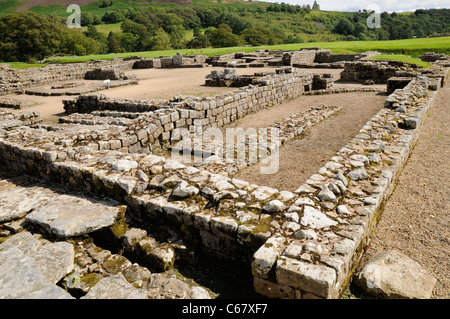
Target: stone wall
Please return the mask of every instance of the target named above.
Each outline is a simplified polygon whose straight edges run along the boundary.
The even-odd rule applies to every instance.
[[[362,58],[367,56],[367,54],[361,53],[356,53],[338,54],[334,54],[328,51],[324,50],[320,50],[315,52],[315,56],[313,61],[311,62],[320,63],[324,63],[343,62],[341,61],[349,62],[359,60]]]
[[[387,80],[392,77],[414,77],[420,74],[419,70],[414,70],[411,65],[402,62],[390,61],[379,62],[365,61],[357,61],[355,62],[351,62],[345,63],[345,67],[341,74],[341,80],[346,81],[355,81],[362,82],[366,80],[370,80],[378,84],[382,84],[387,83]]]
[[[115,59],[108,61],[95,61],[83,63],[63,64],[51,64],[47,66],[38,68],[29,68],[18,70],[7,68],[0,71],[0,95],[4,95],[14,93],[22,93],[27,88],[39,86],[50,83],[67,81],[79,79],[84,79],[87,72],[100,68],[113,69],[119,72],[130,69],[134,62],[133,60],[125,61],[121,59]]]
[[[427,91],[426,79],[414,79],[403,89],[402,96],[414,95],[415,99],[401,115],[394,110],[383,109],[362,127],[358,134],[295,192],[300,197],[289,205],[279,205],[280,209],[288,219],[284,225],[286,232],[274,233],[253,256],[252,267],[255,289],[262,294],[274,298],[338,298],[348,283],[371,234],[375,227],[383,206],[393,189],[397,179],[418,137],[418,132],[435,95]]]
[[[84,95],[75,99],[63,101],[66,113],[88,113],[96,110],[135,111],[140,112],[155,111],[151,117],[147,116],[144,123],[152,123],[155,127],[152,132],[157,135],[152,135],[151,142],[158,141],[163,144],[170,144],[178,140],[182,129],[187,129],[192,133],[196,127],[200,127],[204,130],[214,127],[221,127],[247,115],[268,107],[279,104],[287,100],[295,98],[303,94],[305,87],[311,87],[313,78],[312,74],[298,71],[294,68],[279,69],[277,72],[258,78],[255,85],[250,85],[222,94],[212,97],[189,97],[178,96],[167,102],[163,100],[148,100],[109,98],[102,95]]]
[[[391,109],[384,109],[371,119],[352,140],[293,193],[249,183],[181,164],[171,159],[150,154],[122,153],[111,150],[84,148],[81,143],[88,135],[101,134],[99,127],[94,127],[80,138],[81,130],[74,136],[62,129],[54,134],[42,132],[46,139],[40,138],[36,128],[3,134],[0,143],[0,161],[12,169],[112,198],[132,208],[131,217],[143,223],[157,222],[187,234],[209,253],[228,258],[239,258],[251,263],[255,290],[263,295],[276,298],[338,298],[351,276],[369,236],[376,224],[381,208],[394,187],[396,179],[406,161],[418,135],[418,131],[434,96],[427,88],[426,78],[413,79],[397,96],[405,98],[415,95],[403,114]],[[146,172],[147,177],[137,174],[138,170]],[[73,142],[70,152],[68,146],[67,139]],[[201,108],[198,103],[191,107]]]
[[[247,182],[183,164],[171,158],[148,153],[157,143],[170,143],[180,138],[177,129],[187,128],[192,133],[196,125],[203,128],[220,127],[249,114],[299,96],[313,83],[313,75],[293,68],[283,68],[276,73],[259,78],[257,85],[250,85],[215,97],[205,98],[177,96],[154,110],[141,112],[136,116],[124,110],[133,101],[89,95],[68,102],[70,112],[87,111],[93,122],[89,123],[85,114],[72,114],[74,122],[79,115],[80,124],[36,124],[29,126],[17,125],[0,129],[0,162],[10,169],[32,175],[44,180],[71,186],[86,192],[111,198],[129,206],[129,217],[140,225],[164,225],[185,236],[209,254],[229,259],[243,260],[252,271],[255,290],[262,295],[273,298],[338,298],[350,279],[371,233],[375,227],[382,208],[389,196],[416,140],[422,123],[436,93],[428,90],[430,77],[415,77],[402,89],[395,90],[387,99],[386,106],[361,128],[359,133],[304,183],[293,193]],[[109,107],[123,103],[117,110],[98,110],[100,102]],[[288,121],[289,128],[296,132],[301,121]],[[114,123],[116,116],[127,118],[120,123]],[[105,118],[105,123],[95,123],[101,117]],[[443,80],[449,77],[446,69]]]

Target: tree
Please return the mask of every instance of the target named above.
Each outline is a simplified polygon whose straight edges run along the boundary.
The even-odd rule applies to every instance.
[[[207,30],[207,33],[205,32],[212,46],[217,47],[228,47],[237,46],[245,44],[245,42],[242,38],[235,34],[233,34],[231,27],[226,24],[221,24],[216,28]]]
[[[347,19],[345,18],[341,18],[338,23],[335,27],[333,31],[336,33],[344,35],[353,35],[354,31],[354,27],[352,23]]]
[[[113,32],[109,32],[107,40],[108,44],[108,53],[119,53],[121,50],[120,44],[117,38]]]
[[[188,42],[187,42],[186,46],[189,48],[206,48],[210,46],[211,45],[209,40],[203,33],[199,32]]]
[[[241,37],[249,44],[253,46],[272,44],[276,41],[275,37],[271,30],[261,27],[257,27],[253,28],[250,28],[246,29],[241,33]]]
[[[316,2],[318,1],[314,1],[312,8],[312,10],[314,10],[319,11],[320,9],[320,7],[318,3]]]
[[[40,60],[55,54],[93,54],[98,53],[101,49],[96,40],[87,37],[80,31],[76,29],[69,29],[66,24],[61,22],[61,20],[54,16],[48,16],[34,13],[30,11],[20,13],[8,14],[0,18],[0,60],[7,61],[28,61],[32,59]]]
[[[171,39],[168,33],[166,33],[161,27],[156,33],[154,37],[151,40],[151,44],[152,50],[167,50],[172,49],[171,44]]]

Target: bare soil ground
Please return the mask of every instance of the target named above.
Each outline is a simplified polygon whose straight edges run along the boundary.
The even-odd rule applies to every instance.
[[[212,96],[233,90],[237,88],[219,87],[209,87],[204,85],[206,75],[210,74],[211,70],[218,69],[209,67],[207,68],[163,69],[150,69],[130,70],[125,73],[130,74],[135,74],[140,82],[136,85],[131,85],[94,92],[90,94],[102,94],[112,97],[119,97],[149,99],[153,98],[168,99],[180,94],[198,96]],[[4,109],[13,112],[21,112],[25,110],[36,110],[40,112],[41,117],[44,121],[57,122],[59,117],[63,116],[64,112],[62,100],[72,98],[71,96],[38,96],[10,94],[2,97],[20,100],[30,100],[42,103],[41,104],[20,110]],[[238,73],[244,75],[263,71],[270,72],[274,72],[275,68],[248,68],[244,69],[239,69]],[[71,80],[70,82],[86,84],[95,82],[91,80]]]
[[[219,69],[214,67],[209,67],[205,68],[198,68],[150,69],[130,70],[125,73],[130,74],[135,74],[140,83],[136,85],[131,85],[93,92],[92,94],[104,94],[111,97],[122,97],[148,99],[155,98],[168,99],[180,94],[184,95],[203,96],[212,96],[234,90],[237,88],[219,87],[209,87],[204,85],[206,75],[210,74],[211,70]],[[69,96],[52,96],[52,97],[10,94],[2,97],[20,100],[30,100],[42,103],[41,104],[21,110],[5,109],[12,112],[20,112],[26,110],[36,110],[40,112],[41,117],[44,121],[57,122],[59,117],[64,115],[62,100],[72,98]],[[245,75],[253,74],[256,72],[275,72],[276,67],[269,67],[265,68],[238,68],[238,74]],[[333,73],[334,79],[339,81],[341,69],[303,69],[306,71],[317,73]],[[361,85],[354,83],[344,83],[336,82],[334,87],[355,87]],[[69,82],[74,82],[85,84],[92,83],[92,80],[73,80]]]
[[[432,298],[447,300],[450,296],[450,279],[449,275],[450,257],[450,248],[449,244],[450,232],[450,190],[449,186],[450,174],[449,160],[450,156],[450,114],[449,109],[450,85],[448,81],[446,86],[440,91],[422,128],[416,145],[399,179],[399,183],[385,207],[375,233],[361,263],[361,267],[373,256],[385,250],[395,249],[408,256],[417,262],[438,279]]]
[[[303,138],[298,138],[288,142],[280,148],[279,159],[279,168],[277,173],[269,175],[260,174],[260,169],[264,164],[260,163],[241,169],[234,177],[245,180],[258,185],[264,185],[283,190],[294,191],[331,158],[341,148],[353,138],[367,121],[383,108],[386,96],[384,93],[366,92],[364,93],[345,93],[325,95],[302,96],[278,106],[266,109],[237,121],[233,126],[245,128],[252,127],[266,127],[297,112],[305,111],[312,106],[321,104],[334,105],[339,105],[343,107],[341,111],[309,129]]]

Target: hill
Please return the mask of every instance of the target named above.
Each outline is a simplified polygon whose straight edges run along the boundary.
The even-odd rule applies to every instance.
[[[284,3],[271,3],[255,1],[225,0],[86,0],[77,1],[81,6],[81,29],[68,29],[65,25],[70,14],[66,10],[66,5],[73,0],[5,0],[0,3],[0,60],[9,61],[25,61],[34,62],[52,55],[80,55],[135,52],[180,49],[212,48],[281,45],[323,42],[328,43],[340,41],[359,41],[363,42],[420,38],[450,32],[450,9],[440,9],[418,10],[412,13],[399,14],[382,12],[381,17],[381,28],[369,28],[366,23],[371,12],[345,12],[321,11],[317,4],[312,8],[308,5],[291,5]],[[445,45],[436,52],[447,53],[449,45]],[[12,16],[6,14],[23,10],[25,11]],[[413,51],[413,56],[424,52]],[[57,34],[58,38],[49,34]],[[22,34],[16,30],[23,30]]]

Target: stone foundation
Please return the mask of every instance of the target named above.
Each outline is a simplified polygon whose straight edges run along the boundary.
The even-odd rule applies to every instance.
[[[283,68],[276,73],[260,77],[255,85],[249,85],[215,97],[203,98],[178,96],[166,102],[108,98],[100,95],[88,95],[64,102],[69,115],[68,122],[59,124],[34,123],[26,124],[17,122],[0,129],[0,162],[11,170],[37,177],[41,180],[68,186],[83,192],[111,199],[128,206],[127,217],[129,221],[144,228],[151,225],[165,226],[211,256],[241,262],[252,271],[255,292],[273,298],[338,298],[349,282],[386,202],[414,145],[423,121],[437,92],[428,90],[435,78],[416,74],[407,85],[388,96],[385,107],[363,126],[359,133],[326,163],[294,192],[254,184],[212,172],[205,168],[186,165],[170,157],[165,148],[180,139],[182,128],[192,133],[199,127],[204,129],[223,126],[249,114],[300,96],[305,93],[305,87],[313,86],[314,75],[292,68]],[[165,253],[150,256],[145,244],[152,240],[138,228],[129,233],[119,232],[121,240],[129,240],[128,250],[137,252],[145,260],[157,258],[164,260]],[[288,134],[297,132],[305,122],[294,117],[288,123],[280,124]],[[437,76],[441,82],[448,78],[448,69],[440,69]],[[325,117],[338,108],[316,108],[310,113],[325,111]]]

